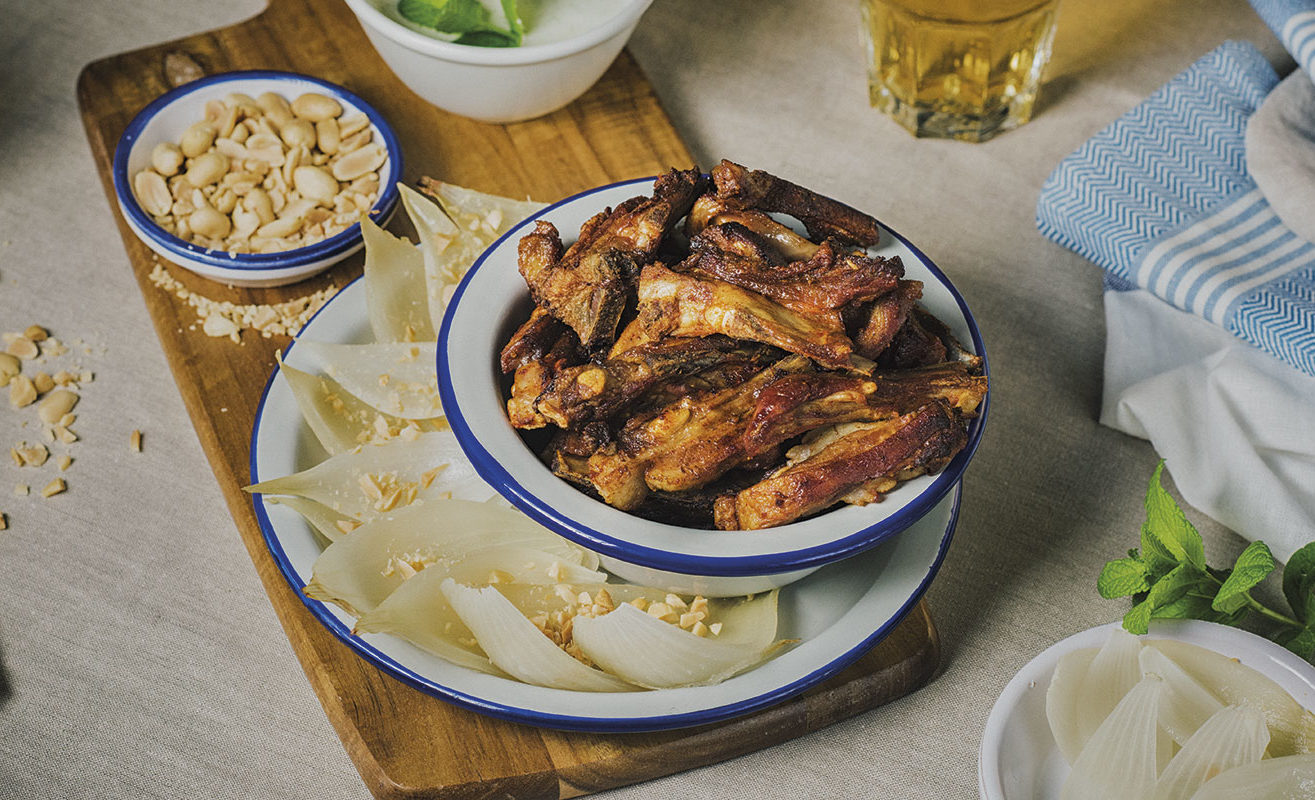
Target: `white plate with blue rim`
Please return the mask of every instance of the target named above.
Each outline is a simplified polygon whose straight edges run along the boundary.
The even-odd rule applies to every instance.
[[[600,732],[632,732],[686,727],[726,720],[777,704],[835,675],[887,635],[918,602],[939,569],[955,530],[961,491],[957,484],[915,523],[901,533],[852,558],[824,567],[781,590],[779,636],[799,641],[766,664],[714,686],[609,694],[602,703],[598,694],[545,688],[466,670],[388,634],[352,635],[353,618],[335,606],[302,596],[322,546],[310,526],[287,506],[268,503],[259,494],[252,499],[264,538],[282,574],[320,622],[360,656],[384,672],[420,690],[481,713],[541,727]],[[305,469],[325,456],[303,421],[288,385],[275,374],[267,385],[259,406],[251,444],[251,483]],[[339,292],[305,327],[298,337],[333,343],[365,343],[372,340],[366,312],[364,285],[360,279]],[[294,342],[284,354],[290,365],[306,367]]]

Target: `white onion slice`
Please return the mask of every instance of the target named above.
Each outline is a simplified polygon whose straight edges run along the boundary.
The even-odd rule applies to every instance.
[[[1228,706],[1221,709],[1205,721],[1187,741],[1166,767],[1156,785],[1152,800],[1189,800],[1202,785],[1219,774],[1234,767],[1260,760],[1270,739],[1263,714],[1251,706]],[[1161,702],[1169,696],[1167,691]]]
[[[364,215],[360,221],[365,248],[364,283],[369,320],[377,342],[433,342],[436,337],[427,302],[423,255],[411,242],[388,233]]]
[[[1236,800],[1241,797],[1247,800],[1308,800],[1315,796],[1315,755],[1302,754],[1262,760],[1233,768],[1208,781],[1192,796],[1193,800]]]
[[[363,401],[374,409],[404,419],[428,419],[441,415],[442,411],[438,395],[436,371],[436,344],[432,342],[409,343],[397,342],[362,345],[322,343],[301,339],[297,343],[297,354],[306,358],[355,397]]]
[[[405,184],[399,183],[398,187],[402,202],[418,234],[425,279],[425,295],[432,326],[439,331],[447,299],[449,286],[454,287],[461,274],[448,269],[444,256],[453,257],[460,254],[448,251],[458,234],[456,226],[436,203]]]
[[[546,552],[566,563],[579,564],[586,552],[519,513],[492,504],[458,500],[432,499],[421,504],[415,504],[370,521],[324,550],[312,566],[312,580],[304,591],[309,597],[337,604],[357,616],[376,607],[408,577],[406,569],[400,569],[395,558],[422,564],[449,564],[478,549],[495,545],[528,547]]]
[[[654,617],[625,602],[601,617],[577,617],[573,624],[573,637],[583,654],[603,669],[632,683],[649,688],[668,688],[716,683],[762,661],[776,638],[776,591],[738,605],[735,620],[722,619],[725,638],[704,638]]]
[[[289,496],[271,496],[266,498],[266,502],[273,505],[285,505],[300,514],[328,544],[336,541],[359,524],[352,518],[337,512],[318,502],[303,497]]]
[[[459,229],[476,232],[490,243],[525,218],[546,207],[546,204],[530,200],[518,200],[484,193],[448,183],[435,181],[431,185],[443,210]]]
[[[1157,708],[1163,685],[1162,679],[1152,674],[1141,679],[1118,703],[1096,730],[1083,748],[1061,790],[1060,800],[1146,800],[1154,788],[1158,772],[1158,743]]]
[[[1160,704],[1160,726],[1180,745],[1184,745],[1204,723],[1225,707],[1211,693],[1159,650],[1153,647],[1143,647],[1139,654],[1139,662],[1143,674],[1156,674],[1165,680],[1165,691]]]
[[[1138,656],[1142,643],[1138,637],[1120,628],[1114,628],[1105,642],[1093,659],[1080,690],[1078,725],[1079,746],[1083,745],[1094,733],[1111,711],[1142,677]]]
[[[1046,692],[1046,715],[1051,731],[1064,758],[1070,765],[1075,761],[1085,741],[1081,735],[1078,721],[1082,711],[1083,698],[1081,689],[1091,663],[1097,652],[1097,648],[1085,648],[1066,653],[1059,659]]]
[[[1150,641],[1149,645],[1158,649],[1223,702],[1230,705],[1252,704],[1264,713],[1271,736],[1268,754],[1277,757],[1310,752],[1315,744],[1315,717],[1277,684],[1257,671],[1221,654],[1187,643],[1167,639]]]
[[[522,583],[547,585],[562,582],[603,582],[607,576],[583,568],[544,551],[518,546],[493,546],[472,551],[451,563],[429,566],[405,581],[373,610],[363,614],[357,622],[354,632],[374,632],[395,634],[432,653],[462,666],[487,672],[498,672],[473,640],[473,635],[452,609],[441,589],[442,582],[449,577],[470,586],[486,586],[493,577]]]
[[[493,664],[519,680],[536,685],[569,690],[598,692],[629,691],[636,688],[618,678],[587,666],[560,649],[493,586],[478,589],[467,587],[447,578],[442,585],[442,590],[455,612],[470,630]]]
[[[317,439],[329,455],[339,455],[370,441],[377,435],[376,420],[381,419],[387,429],[396,430],[406,425],[407,421],[380,412],[355,397],[331,378],[303,371],[280,361],[280,374],[288,384],[301,413]],[[421,422],[421,429],[436,429],[432,422]]]
[[[417,500],[446,496],[471,500],[487,500],[495,492],[482,481],[462,452],[453,434],[447,430],[421,433],[412,440],[398,438],[377,444],[364,445],[354,450],[334,456],[307,470],[246,487],[247,492],[303,496],[321,503],[338,512],[365,521],[389,510],[390,487],[414,488]]]

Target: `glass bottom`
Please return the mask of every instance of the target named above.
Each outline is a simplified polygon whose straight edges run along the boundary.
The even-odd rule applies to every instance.
[[[948,111],[941,108],[914,105],[903,101],[882,84],[871,87],[870,97],[872,105],[889,116],[917,138],[944,138],[972,142],[984,142],[999,134],[1013,129],[1031,120],[1036,96],[1034,92],[1019,95],[1008,102],[979,113]]]

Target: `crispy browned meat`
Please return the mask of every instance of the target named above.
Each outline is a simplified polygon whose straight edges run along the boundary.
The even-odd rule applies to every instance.
[[[923,282],[901,280],[896,288],[875,300],[871,305],[864,309],[861,317],[862,326],[853,338],[857,352],[863,357],[875,360],[889,345],[905,322],[912,308],[922,294]]]
[[[934,402],[905,415],[858,426],[801,461],[785,466],[762,481],[737,493],[732,506],[728,501],[719,501],[716,517],[718,525],[750,530],[778,526],[828,508],[855,490],[882,478],[915,470],[933,472],[944,466],[966,444],[966,431],[954,413],[941,403]]]
[[[909,369],[943,362],[947,360],[948,351],[945,343],[936,333],[929,331],[923,324],[924,314],[918,313],[919,309],[915,306],[889,344],[875,360],[881,369],[892,370]]]
[[[785,375],[813,370],[809,360],[800,356],[788,356],[739,385],[699,395],[684,396],[652,413],[633,418],[619,431],[617,443],[601,449],[589,459],[589,478],[603,499],[611,505],[627,510],[634,508],[645,499],[650,490],[683,491],[699,487],[717,478],[747,459],[742,440],[744,426],[755,410],[757,394],[766,386]]]
[[[650,339],[662,336],[703,336],[721,334],[734,338],[760,342],[809,357],[824,365],[837,368],[849,368],[853,345],[846,334],[838,311],[802,314],[761,295],[724,282],[675,272],[660,264],[651,264],[641,272],[638,294],[640,312],[634,324]]]
[[[750,170],[724,159],[712,171],[717,200],[732,210],[750,209],[788,214],[803,222],[811,237],[817,239],[835,236],[867,247],[876,244],[879,237],[879,225],[875,219],[849,206],[762,171]]]
[[[578,340],[573,332],[567,328],[548,352],[539,358],[526,361],[515,370],[510,398],[507,403],[508,417],[514,427],[522,429],[537,429],[545,426],[548,421],[537,409],[537,399],[551,385],[557,373],[564,369],[581,363],[584,359]]]
[[[786,376],[765,387],[759,394],[755,411],[743,433],[745,451],[750,454],[761,452],[811,430],[841,423],[881,420],[909,412],[934,400],[941,400],[964,415],[973,415],[986,392],[986,379],[969,374],[964,364],[946,363],[923,369],[877,374],[865,377],[827,373],[814,373]]]
[[[781,257],[790,260],[808,260],[820,246],[764,212],[753,210],[731,210],[710,194],[704,194],[696,200],[686,219],[685,232],[691,238],[713,225],[733,222],[744,226],[770,243]]]
[[[610,345],[616,337],[617,329],[640,267],[651,259],[672,226],[686,214],[706,182],[698,170],[673,171],[656,180],[653,197],[635,197],[589,220],[582,229],[578,240],[562,253],[558,231],[546,222],[537,222],[535,231],[521,241],[518,265],[536,303],[573,329],[584,346],[591,350]]]
[[[536,409],[547,419],[562,428],[578,428],[589,422],[606,420],[661,383],[693,376],[714,367],[744,364],[755,372],[766,366],[777,351],[754,343],[740,342],[721,336],[698,338],[670,337],[631,349],[602,363],[592,363],[564,369],[555,374],[551,383],[536,400]]]
[[[519,367],[528,362],[542,358],[557,342],[566,330],[565,325],[536,305],[529,319],[516,330],[500,354],[500,366],[504,374],[514,373]]]
[[[899,259],[887,259],[838,250],[834,242],[827,240],[806,260],[787,262],[761,237],[738,222],[725,222],[707,228],[690,242],[693,253],[678,269],[730,283],[773,299],[799,313],[824,312],[876,298],[893,290],[903,273],[903,266]]]

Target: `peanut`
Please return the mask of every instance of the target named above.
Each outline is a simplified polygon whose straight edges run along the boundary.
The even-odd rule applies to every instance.
[[[227,216],[206,203],[195,211],[188,218],[189,227],[194,232],[213,239],[221,239],[227,236],[231,228],[230,220]]]
[[[335,118],[342,114],[342,106],[334,99],[318,93],[308,93],[300,96],[291,103],[293,114],[311,122],[317,122],[321,120]]]
[[[0,353],[0,386],[6,386],[13,378],[21,373],[21,362],[16,356],[6,353]]]
[[[196,158],[208,150],[217,136],[218,131],[211,123],[202,121],[195,123],[184,132],[180,142],[180,149],[187,158]]]
[[[343,181],[351,181],[363,176],[381,167],[386,159],[386,154],[382,147],[375,145],[370,145],[354,151],[341,158],[332,165],[333,178]]]
[[[296,189],[303,197],[316,200],[326,204],[331,204],[339,190],[338,182],[335,178],[322,168],[313,166],[298,166],[293,173],[293,184]]]
[[[38,414],[42,421],[50,425],[57,425],[65,414],[69,413],[77,403],[79,398],[77,394],[67,389],[60,389],[50,393],[38,406]]]
[[[179,146],[169,142],[162,142],[153,147],[151,161],[154,168],[160,175],[168,177],[177,174],[184,160],[184,156]]]
[[[138,200],[144,209],[153,216],[159,217],[169,214],[173,201],[168,187],[160,174],[150,170],[143,170],[134,176],[134,190]]]
[[[187,182],[193,186],[199,188],[207,187],[219,181],[228,171],[230,164],[228,157],[216,151],[210,151],[194,158],[191,165],[186,174]]]
[[[291,148],[304,146],[308,148],[316,145],[316,129],[312,123],[304,119],[297,118],[289,121],[280,128],[280,135],[283,141]]]
[[[331,155],[336,153],[341,140],[337,119],[325,119],[315,123],[316,140],[320,151],[324,154]]]

